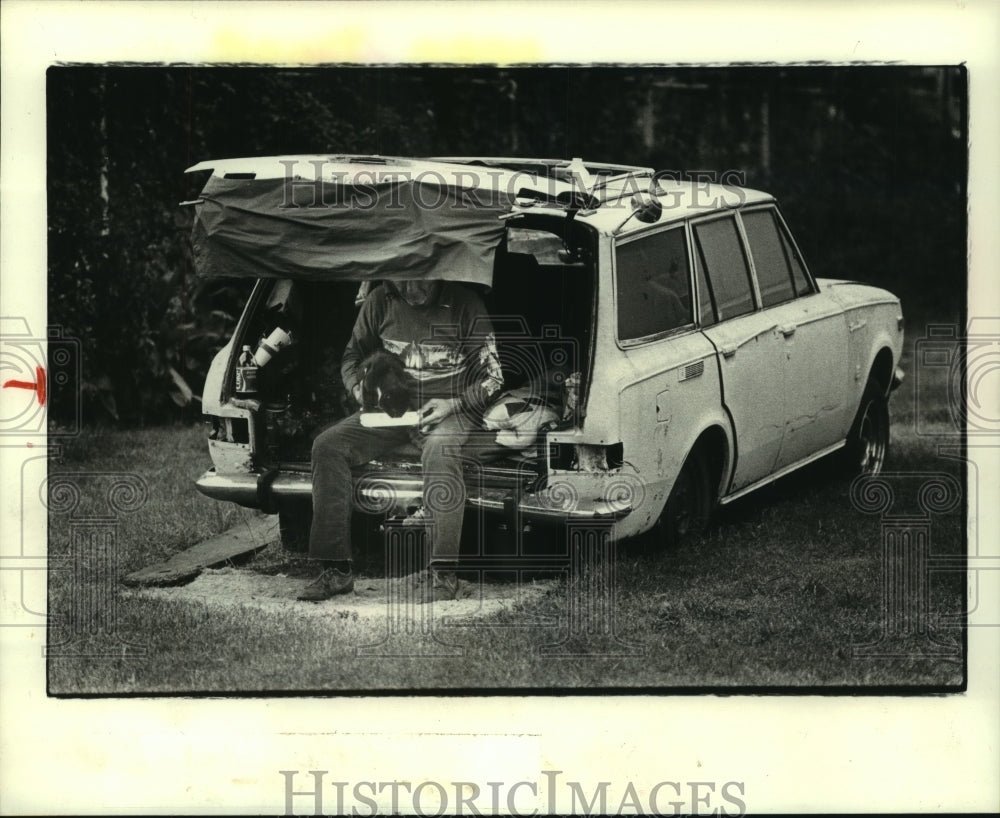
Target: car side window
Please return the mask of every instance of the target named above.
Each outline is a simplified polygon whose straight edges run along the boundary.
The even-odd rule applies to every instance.
[[[742,218],[750,253],[752,257],[757,278],[762,305],[765,308],[794,299],[796,294],[791,275],[788,258],[772,211],[768,209],[742,213]]]
[[[705,274],[704,266],[696,253],[694,261],[696,284],[698,293],[699,313],[699,326],[706,327],[713,325],[716,320],[713,298],[709,284]]]
[[[621,341],[633,340],[667,332],[692,322],[691,298],[686,238],[683,226],[639,238],[616,247],[616,287],[618,310],[618,336]]]
[[[755,306],[749,268],[734,218],[728,217],[695,225],[694,230],[699,260],[707,274],[714,297],[717,317],[720,321],[739,316],[753,311]]]
[[[796,295],[800,296],[812,293],[814,289],[807,276],[804,266],[800,257],[789,239],[786,230],[780,230],[781,242],[791,266],[792,274]]]

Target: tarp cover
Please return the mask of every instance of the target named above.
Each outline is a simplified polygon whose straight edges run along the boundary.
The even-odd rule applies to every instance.
[[[211,176],[197,204],[192,237],[196,268],[201,275],[261,278],[291,278],[318,281],[395,279],[446,279],[491,285],[494,255],[503,235],[503,223],[498,217],[510,209],[510,200],[499,191],[467,190],[426,181],[404,179],[363,185],[305,182],[300,179],[228,179]]]

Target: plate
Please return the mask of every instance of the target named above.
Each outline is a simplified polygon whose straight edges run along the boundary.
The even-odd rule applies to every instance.
[[[375,428],[405,426],[418,426],[420,415],[415,411],[409,411],[398,417],[393,417],[383,412],[362,412],[360,415],[361,425],[368,428]]]

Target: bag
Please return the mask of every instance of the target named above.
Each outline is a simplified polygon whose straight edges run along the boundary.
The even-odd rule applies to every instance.
[[[487,408],[482,418],[485,429],[497,431],[496,444],[528,454],[533,454],[533,448],[540,432],[543,428],[558,421],[558,413],[529,386],[503,392],[492,405]]]

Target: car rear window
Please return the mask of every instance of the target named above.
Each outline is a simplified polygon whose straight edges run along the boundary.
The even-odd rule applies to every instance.
[[[634,340],[669,332],[692,322],[689,268],[684,228],[680,227],[638,238],[616,248],[616,286],[618,310],[618,338],[623,341]]]
[[[754,308],[753,294],[748,263],[744,254],[738,231],[733,216],[695,225],[694,231],[700,259],[709,279],[714,297],[718,321],[724,320],[751,312]]]
[[[558,236],[549,231],[518,227],[512,227],[507,229],[507,251],[512,254],[525,255],[533,255],[540,265],[571,265],[573,261],[559,257],[565,246],[563,240]]]

